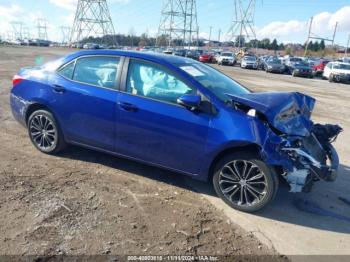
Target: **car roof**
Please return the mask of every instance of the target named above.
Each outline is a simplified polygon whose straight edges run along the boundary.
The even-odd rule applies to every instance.
[[[336,61],[332,62],[329,62],[335,64],[349,65],[350,65],[350,63],[345,62],[341,62]]]
[[[64,59],[65,63],[82,56],[107,55],[123,56],[148,60],[155,62],[165,63],[172,64],[196,63],[196,61],[192,59],[176,56],[153,52],[141,52],[135,51],[113,50],[83,50],[85,51],[80,51],[67,55]]]

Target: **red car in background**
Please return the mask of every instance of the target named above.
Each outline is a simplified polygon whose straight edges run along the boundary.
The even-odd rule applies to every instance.
[[[312,67],[313,73],[315,76],[319,75],[323,75],[324,69],[326,65],[331,61],[327,60],[324,60],[322,59],[316,62],[315,63]]]
[[[214,54],[208,53],[202,53],[204,54],[200,55],[199,60],[200,62],[207,63],[214,63],[215,61]]]

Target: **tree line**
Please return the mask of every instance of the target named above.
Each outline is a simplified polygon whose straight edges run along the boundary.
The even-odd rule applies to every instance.
[[[155,46],[168,46],[167,36],[160,36],[157,42],[157,38],[151,37],[145,33],[139,36],[128,34],[130,35],[121,34],[104,36],[101,38],[90,37],[81,41],[84,43],[90,42],[103,43],[107,45],[111,45],[130,46],[134,47]],[[245,41],[244,37],[238,37],[232,42],[221,43],[222,46],[236,46],[248,48],[258,48],[278,51],[282,51],[286,49],[286,47],[283,43],[279,43],[276,38],[271,41],[268,37],[261,40],[254,39],[247,42]],[[326,48],[324,40],[320,41],[321,42],[315,41],[317,42],[310,41],[309,43],[305,43],[303,47],[311,51],[318,51],[323,50]],[[179,46],[183,45],[182,40],[174,40],[171,44],[174,46]],[[197,45],[201,47],[206,45],[201,39],[200,41],[192,43],[194,45],[199,44]]]

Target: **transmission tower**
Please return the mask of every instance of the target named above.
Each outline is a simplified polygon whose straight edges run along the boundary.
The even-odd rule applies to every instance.
[[[24,23],[23,22],[13,21],[10,23],[12,27],[12,40],[18,40],[22,41],[23,39],[23,27]]]
[[[61,26],[62,39],[62,44],[66,44],[69,43],[70,34],[71,28],[66,26]]]
[[[230,28],[227,34],[230,41],[235,41],[235,46],[240,48],[244,46],[245,40],[249,40],[256,39],[256,33],[254,28],[255,8],[256,4],[256,0],[234,0],[234,7],[235,11],[234,14],[234,19]]]
[[[47,20],[43,19],[44,18],[40,18],[38,19],[37,20],[38,39],[40,40],[44,40],[46,41],[48,40],[47,27]]]
[[[162,9],[161,14],[161,19],[158,31],[157,45],[159,45],[161,37],[165,37],[167,42],[168,46],[176,45],[175,41],[177,40],[179,45],[185,46],[186,45],[191,45],[194,41],[198,46],[198,30],[197,11],[196,0],[164,0]]]
[[[308,37],[306,42],[305,55],[307,54],[308,49],[310,42],[312,39],[317,40],[322,40],[326,42],[330,42],[334,47],[334,42],[337,30],[338,24],[338,22],[335,23],[335,25],[332,37],[327,37],[329,38],[322,37],[317,35],[312,32],[313,18],[314,17],[311,17],[309,27]]]
[[[31,35],[28,27],[22,27],[22,35],[23,39],[29,40],[30,38],[31,40]]]
[[[115,32],[112,20],[109,11],[108,7],[107,0],[78,0],[78,3],[75,15],[74,23],[72,29],[70,37],[70,43],[78,43],[84,39],[91,37],[100,37],[104,39],[103,37],[108,35],[112,37],[113,44],[116,44]]]

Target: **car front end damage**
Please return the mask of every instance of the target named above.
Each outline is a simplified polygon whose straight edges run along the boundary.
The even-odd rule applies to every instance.
[[[260,145],[261,149],[260,154],[264,161],[268,164],[275,167],[290,186],[290,191],[295,193],[300,192],[310,192],[315,182],[321,180],[330,182],[336,180],[339,163],[339,158],[335,148],[331,145],[342,131],[342,128],[336,125],[328,125],[314,124],[310,119],[315,103],[315,99],[299,93],[252,93],[238,96],[231,96],[235,108],[243,111],[249,115],[254,117],[259,123],[265,126],[265,133],[257,135],[261,138]]]

